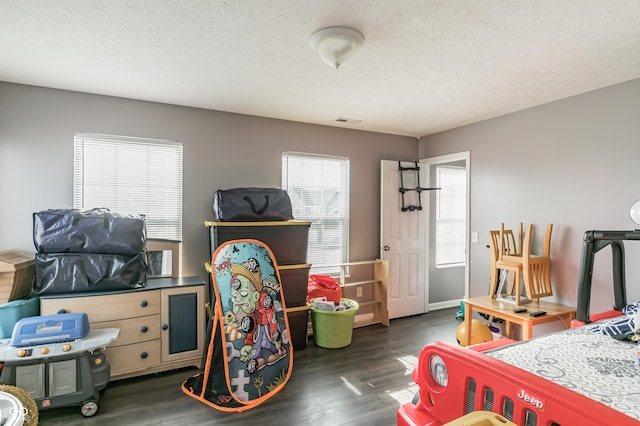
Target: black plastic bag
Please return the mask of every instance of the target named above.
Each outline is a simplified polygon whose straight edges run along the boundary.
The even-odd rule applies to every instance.
[[[146,249],[146,224],[144,215],[134,215],[113,212],[105,208],[87,210],[71,209],[51,209],[33,213],[33,238],[37,253],[85,253],[104,254],[135,255]]]
[[[147,266],[146,251],[133,256],[106,254],[85,254],[71,253],[49,254],[36,254],[35,260],[36,278],[33,290],[33,294],[45,294],[116,290],[127,290],[146,286]]]
[[[216,221],[284,221],[293,219],[291,201],[287,192],[278,188],[236,188],[232,189],[215,191],[213,199],[213,213]]]

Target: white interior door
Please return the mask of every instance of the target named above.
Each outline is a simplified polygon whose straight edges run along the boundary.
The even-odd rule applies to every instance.
[[[401,185],[405,188],[417,188],[420,182],[417,171],[408,171],[400,172],[398,161],[382,160],[381,165],[381,259],[389,261],[388,300],[389,318],[396,318],[428,312],[428,292],[425,286],[425,219],[426,209],[423,201],[425,194],[419,197],[419,193],[415,191],[404,192],[404,207],[417,206],[422,201],[423,209],[410,209],[402,212],[403,195],[400,191]],[[412,167],[415,163],[403,162],[402,167]]]

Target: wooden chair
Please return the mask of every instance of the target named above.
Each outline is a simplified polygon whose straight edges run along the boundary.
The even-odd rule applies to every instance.
[[[500,293],[505,283],[507,278],[510,280],[508,293],[511,294],[515,291],[515,303],[520,305],[521,287],[521,279],[523,271],[523,265],[517,251],[517,247],[513,231],[504,229],[504,224],[501,222],[499,231],[489,231],[490,239],[489,237],[491,252],[491,275],[490,296],[493,298],[503,296],[496,293],[496,286],[499,277],[500,284],[498,287],[498,293]],[[506,252],[515,260],[506,260],[507,255]],[[500,277],[500,271],[504,274]]]
[[[550,244],[553,225],[548,224],[543,245],[543,254],[540,256],[530,254],[531,234],[530,229],[533,225],[528,225],[527,230],[529,233],[528,240],[525,236],[523,251],[523,268],[524,282],[528,297],[537,300],[542,297],[553,296],[550,275]],[[525,253],[529,254],[525,257]]]
[[[521,235],[519,235],[518,244],[516,241],[513,231],[509,229],[505,230],[503,228],[502,247],[500,244],[500,230],[489,230],[490,262],[490,287],[489,294],[492,298],[496,298],[496,293],[499,277],[499,273],[500,269],[496,267],[496,262],[500,260],[501,262],[503,254],[509,254],[516,255],[522,250],[518,248],[521,243]],[[513,287],[515,283],[515,277],[512,273],[510,276],[509,293],[513,293]]]
[[[509,269],[515,270],[514,264],[519,264],[523,278],[524,285],[527,297],[531,299],[539,300],[539,298],[553,295],[550,276],[550,244],[553,225],[549,224],[547,227],[543,244],[543,255],[535,255],[531,253],[531,244],[533,229],[533,225],[529,224],[526,228],[523,240],[522,251],[516,254],[506,253],[502,255],[501,261],[506,263]],[[516,305],[520,303],[520,292],[518,287],[516,287]],[[519,279],[520,278],[516,277],[516,286],[518,285]],[[503,226],[501,223],[501,236],[503,233]],[[499,262],[496,267],[500,266]]]

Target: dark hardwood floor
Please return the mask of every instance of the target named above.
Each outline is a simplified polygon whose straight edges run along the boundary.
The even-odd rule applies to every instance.
[[[86,418],[80,414],[79,407],[59,408],[40,412],[40,425],[88,426],[97,425],[315,425],[395,425],[395,413],[400,404],[412,399],[416,389],[410,376],[422,346],[439,339],[455,344],[455,331],[460,322],[455,317],[458,308],[449,308],[421,315],[392,320],[389,327],[375,325],[354,329],[351,346],[339,349],[326,349],[315,346],[311,337],[305,349],[294,352],[293,371],[288,382],[282,390],[260,406],[241,413],[227,413],[216,410],[184,394],[181,389],[182,381],[197,373],[198,369],[183,369],[109,383],[100,400],[100,410],[94,417]]]

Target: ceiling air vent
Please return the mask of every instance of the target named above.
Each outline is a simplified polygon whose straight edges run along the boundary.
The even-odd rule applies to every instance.
[[[353,124],[358,124],[363,121],[361,120],[352,119],[340,117],[335,120],[337,122]]]

